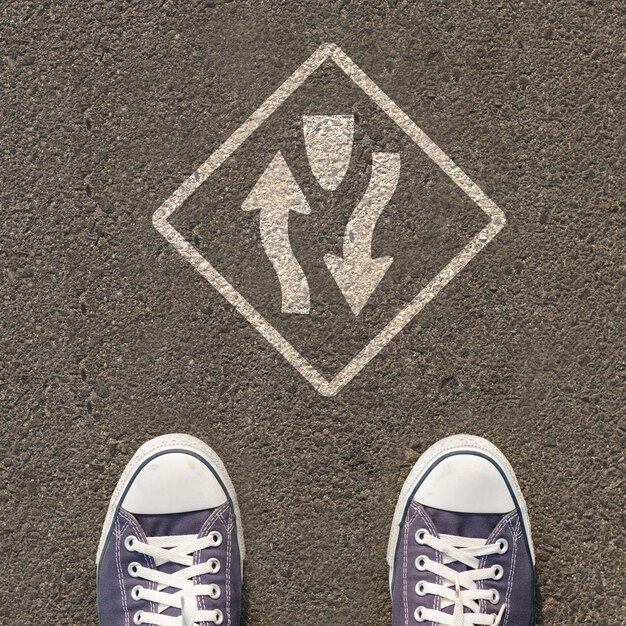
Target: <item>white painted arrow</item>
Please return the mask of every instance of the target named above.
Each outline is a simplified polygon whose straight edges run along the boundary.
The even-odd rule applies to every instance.
[[[294,254],[290,243],[288,228],[290,211],[308,215],[311,209],[282,155],[279,150],[241,206],[244,211],[260,210],[260,230],[262,245],[275,270],[281,287],[282,313],[308,314],[310,309],[310,295],[308,283],[303,271]]]
[[[352,214],[346,228],[343,243],[343,258],[332,254],[325,255],[324,260],[355,316],[359,314],[381,281],[393,261],[393,257],[384,257],[372,259],[371,254],[373,234],[380,215],[391,199],[398,183],[400,171],[400,155],[395,153],[374,153],[372,159],[372,174],[366,192]]]

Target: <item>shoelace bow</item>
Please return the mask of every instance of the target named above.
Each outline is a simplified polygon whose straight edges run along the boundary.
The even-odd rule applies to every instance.
[[[202,585],[193,583],[193,578],[211,573],[217,573],[221,567],[218,559],[212,558],[203,563],[193,564],[193,555],[196,551],[221,545],[222,537],[219,532],[212,532],[205,537],[199,538],[195,535],[188,535],[147,538],[147,543],[141,542],[135,537],[126,538],[126,547],[131,551],[153,557],[157,567],[169,562],[181,565],[181,569],[171,574],[134,563],[129,566],[129,573],[133,576],[156,584],[156,590],[139,585],[134,587],[132,593],[133,598],[157,603],[157,613],[140,611],[134,615],[134,624],[148,624],[154,626],[198,626],[201,622],[223,623],[223,614],[219,609],[207,610],[198,608],[199,599],[204,596],[214,600],[220,597],[220,588],[214,584]],[[168,616],[161,614],[168,608],[181,609],[180,617]],[[164,592],[165,587],[179,590],[172,593]]]
[[[494,544],[487,544],[486,540],[443,534],[436,538],[423,529],[416,532],[416,542],[430,547],[443,555],[443,564],[433,561],[424,556],[416,558],[416,566],[418,570],[429,571],[441,577],[443,584],[432,583],[423,581],[417,584],[416,591],[420,596],[433,595],[441,597],[441,608],[454,607],[453,615],[437,610],[420,607],[415,611],[415,617],[418,622],[430,621],[445,626],[500,626],[507,604],[502,605],[498,613],[488,614],[480,613],[480,601],[484,600],[496,604],[500,601],[496,591],[487,589],[479,589],[476,582],[486,580],[499,580],[504,573],[500,565],[479,569],[480,557],[493,554],[506,552],[508,546],[504,540],[500,540]],[[466,571],[458,572],[448,565],[458,561],[468,567]],[[465,608],[469,609],[469,613],[465,613]]]

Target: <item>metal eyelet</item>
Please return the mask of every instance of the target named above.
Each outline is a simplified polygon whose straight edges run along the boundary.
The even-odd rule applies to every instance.
[[[137,625],[143,624],[142,617],[142,611],[139,611],[135,613],[133,617],[133,622],[136,626]]]
[[[131,562],[128,567],[128,572],[131,577],[137,577],[138,575],[138,569],[140,566],[140,564],[136,562]]]
[[[420,571],[425,571],[427,563],[428,563],[429,559],[424,555],[419,555],[415,560],[415,567]]]
[[[210,558],[207,562],[211,569],[210,573],[215,574],[219,572],[221,568],[221,564],[219,560],[215,558]]]
[[[424,545],[426,536],[429,532],[427,530],[422,528],[422,529],[417,530],[415,534],[415,540],[418,544],[423,545]]]
[[[426,583],[427,582],[422,580],[417,583],[415,587],[415,591],[418,596],[425,596],[426,594],[425,587]]]
[[[504,574],[504,570],[502,566],[498,565],[494,565],[492,569],[493,572],[492,577],[493,580],[501,580]]]
[[[213,584],[211,585],[210,586],[209,597],[215,600],[219,598],[221,595],[221,590],[219,586],[214,584]]]
[[[509,545],[505,538],[499,538],[497,542],[498,550],[498,554],[505,554],[508,550]]]
[[[213,621],[216,625],[222,624],[224,617],[222,611],[216,608],[215,613],[215,618]]]
[[[424,608],[420,606],[415,609],[414,614],[414,619],[418,622],[423,622],[425,621],[424,612]]]
[[[217,547],[221,545],[223,541],[223,538],[221,534],[217,531],[212,531],[208,536],[212,539],[213,543],[212,547]]]
[[[500,596],[499,592],[495,589],[490,589],[492,596],[490,599],[490,602],[495,605],[497,605],[500,601]]]
[[[126,550],[130,552],[133,552],[134,550],[133,546],[137,539],[134,535],[128,535],[124,541],[124,545]]]
[[[143,589],[142,585],[137,585],[132,588],[131,592],[131,596],[133,600],[137,601],[141,599],[141,598],[140,594]]]

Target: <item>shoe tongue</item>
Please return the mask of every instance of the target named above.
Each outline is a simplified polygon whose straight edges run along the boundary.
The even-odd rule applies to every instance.
[[[135,517],[145,533],[146,537],[155,537],[189,535],[198,535],[213,509],[208,509],[192,512],[168,514],[136,514]],[[170,574],[177,572],[183,566],[169,562],[158,567],[158,570]],[[180,609],[168,608],[161,614],[170,617],[180,616]],[[169,587],[162,590],[167,593],[173,593],[177,590]]]
[[[487,539],[495,528],[503,516],[502,514],[464,513],[447,511],[425,506],[422,506],[433,522],[438,533],[466,537]]]
[[[186,535],[198,535],[204,523],[207,519],[212,509],[210,509],[191,512],[167,514],[136,514],[135,517],[144,531],[146,537],[156,537]]]
[[[483,514],[451,512],[422,505],[425,511],[432,520],[439,535],[444,534],[465,537],[487,539],[502,518],[503,514]],[[465,572],[468,568],[462,563],[456,561],[447,565],[458,572]],[[452,616],[454,609],[454,605],[439,610]],[[465,608],[463,612],[468,613],[469,609]]]

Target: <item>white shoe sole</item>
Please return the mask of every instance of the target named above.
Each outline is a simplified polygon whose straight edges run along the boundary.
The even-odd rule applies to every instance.
[[[395,509],[390,535],[387,554],[387,561],[389,569],[389,582],[391,587],[393,579],[393,571],[397,545],[399,538],[401,524],[403,520],[408,502],[412,497],[417,487],[428,472],[440,459],[451,454],[467,451],[483,455],[492,461],[499,468],[506,478],[514,500],[520,511],[533,563],[535,562],[534,549],[532,541],[530,523],[527,510],[527,506],[512,467],[502,452],[494,445],[485,439],[477,436],[463,434],[448,437],[439,441],[426,450],[418,460],[405,481]]]
[[[242,568],[245,555],[245,551],[240,512],[234,488],[222,461],[218,455],[208,446],[203,442],[195,437],[183,434],[172,434],[157,437],[146,442],[137,451],[127,465],[115,489],[108,508],[97,552],[96,563],[98,565],[117,512],[131,482],[141,467],[151,458],[166,451],[188,451],[200,457],[210,466],[221,482],[233,506],[236,520],[237,538],[239,546]]]

